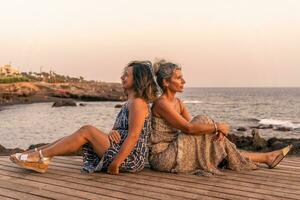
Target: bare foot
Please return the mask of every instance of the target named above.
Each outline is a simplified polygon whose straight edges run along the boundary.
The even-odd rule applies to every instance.
[[[276,151],[270,152],[266,163],[269,167],[269,168],[273,168],[277,166],[281,161],[289,152],[292,149],[293,145],[290,145],[286,146],[286,147]]]
[[[282,152],[281,148],[280,150],[273,151],[268,153],[267,160],[265,164],[268,164],[266,165],[271,166],[274,161],[278,155],[279,156]]]

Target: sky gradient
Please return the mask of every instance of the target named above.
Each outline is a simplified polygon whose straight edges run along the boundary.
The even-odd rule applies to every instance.
[[[123,67],[131,60],[153,60],[157,58],[163,58],[180,64],[188,86],[199,87],[300,87],[300,0],[239,0],[181,1],[167,0],[163,1],[155,0],[150,1],[136,0],[116,0],[112,1],[92,0],[81,1],[71,0],[14,0],[6,1],[2,0],[1,5],[0,20],[1,29],[0,34],[0,66],[10,62],[22,71],[40,71],[41,65],[43,71],[53,70],[61,74],[76,76],[82,76],[89,79],[113,82],[118,82]]]

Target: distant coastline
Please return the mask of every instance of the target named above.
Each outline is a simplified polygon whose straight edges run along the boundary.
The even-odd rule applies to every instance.
[[[87,81],[83,82],[70,82],[58,83],[36,82],[28,82],[6,83],[0,83],[0,106],[20,104],[36,103],[41,102],[54,102],[58,100],[65,99],[72,99],[82,101],[124,101],[126,97],[125,96],[121,84],[117,83],[110,83],[100,82]]]
[[[126,99],[120,83],[109,83],[90,80],[85,80],[83,76],[77,77],[73,77],[66,75],[62,75],[50,70],[50,72],[21,72],[13,67],[9,64],[0,67],[0,106],[8,105],[33,103],[44,102],[55,102],[62,99],[72,99],[82,101],[122,101]]]

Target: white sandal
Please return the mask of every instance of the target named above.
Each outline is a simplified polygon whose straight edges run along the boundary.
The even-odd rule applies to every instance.
[[[33,161],[28,161],[28,154],[17,153],[10,156],[10,160],[14,163],[24,168],[28,169],[33,170],[40,173],[44,173],[47,171],[51,158],[45,157],[43,156],[42,151],[43,150],[39,150],[39,160],[37,161],[31,162]],[[35,151],[37,151],[36,149]]]

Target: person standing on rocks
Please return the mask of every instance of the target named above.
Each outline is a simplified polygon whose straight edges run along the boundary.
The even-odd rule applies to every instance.
[[[147,61],[133,61],[126,66],[121,77],[122,82],[122,86],[128,98],[127,102],[123,106],[118,114],[112,131],[108,134],[90,125],[85,125],[74,133],[48,145],[27,152],[14,154],[10,156],[11,161],[24,168],[43,173],[47,171],[51,158],[62,155],[78,151],[82,147],[84,161],[82,170],[89,173],[104,170],[111,174],[117,174],[121,171],[138,172],[144,168],[145,160],[148,153],[147,145],[148,139],[151,129],[150,111],[149,103],[155,99],[158,91],[153,76],[154,75],[151,62]]]

